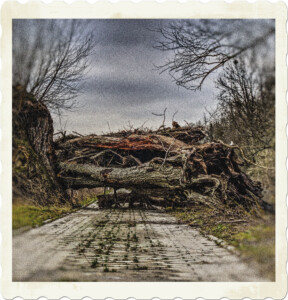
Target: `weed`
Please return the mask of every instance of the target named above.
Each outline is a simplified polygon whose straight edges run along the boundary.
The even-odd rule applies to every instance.
[[[98,261],[96,257],[92,262],[91,265],[92,268],[96,268],[98,264]]]
[[[106,264],[103,270],[105,272],[109,272],[110,271],[108,267],[107,266]]]
[[[131,240],[135,242],[138,242],[139,239],[138,238],[136,234],[137,233],[134,233]]]
[[[258,263],[259,270],[268,275],[271,280],[274,280],[275,268],[275,225],[273,216],[263,215],[263,218],[255,218],[252,213],[247,213],[243,216],[243,211],[238,208],[234,208],[231,212],[228,207],[224,215],[216,212],[218,211],[207,207],[199,206],[195,205],[194,207],[181,211],[168,212],[178,219],[186,223],[193,225],[197,224],[202,232],[203,234],[213,235],[229,244],[233,245],[235,247],[249,260]],[[221,242],[216,241],[216,245],[221,245]],[[241,215],[241,219],[237,222],[239,217],[237,214]]]
[[[128,223],[128,227],[136,227],[136,222],[130,221]]]
[[[136,265],[134,268],[134,270],[146,270],[149,268],[146,266],[140,266]]]
[[[85,247],[89,248],[91,244],[91,242],[93,241],[89,240],[87,241],[86,242]]]
[[[103,252],[104,251],[100,248],[98,248],[94,250],[94,253],[97,254],[102,254]]]
[[[157,246],[159,247],[163,247],[163,246],[160,241],[158,241]]]

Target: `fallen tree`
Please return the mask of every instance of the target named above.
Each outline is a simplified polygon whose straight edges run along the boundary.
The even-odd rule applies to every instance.
[[[125,188],[131,190],[130,203],[137,199],[143,199],[149,203],[155,202],[176,205],[191,205],[195,202],[220,209],[224,209],[225,205],[233,206],[240,205],[246,209],[271,208],[262,200],[262,193],[261,184],[252,180],[239,168],[247,162],[242,151],[238,147],[226,145],[220,141],[200,144],[199,142],[205,135],[201,129],[182,128],[171,129],[145,133],[128,133],[111,136],[98,136],[94,135],[77,137],[71,136],[56,142],[61,171],[58,175],[67,187],[75,189],[86,187],[113,187],[115,191],[121,188]],[[117,204],[117,192],[112,196],[107,196],[107,201],[111,204]],[[110,200],[113,196],[115,201]],[[125,195],[118,198],[125,198]]]

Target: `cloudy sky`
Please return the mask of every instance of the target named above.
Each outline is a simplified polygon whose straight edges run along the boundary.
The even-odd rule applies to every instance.
[[[167,107],[167,126],[171,126],[172,115],[178,111],[174,119],[181,124],[185,124],[184,119],[188,122],[194,122],[202,118],[205,108],[212,109],[216,104],[212,80],[207,80],[200,92],[192,92],[176,85],[167,73],[160,73],[155,66],[160,65],[167,59],[170,54],[153,48],[156,41],[160,38],[157,32],[149,30],[158,26],[160,22],[168,22],[157,20],[96,20],[92,22],[94,36],[96,41],[94,52],[90,59],[91,63],[89,72],[86,77],[84,92],[78,98],[79,108],[71,112],[65,112],[62,118],[62,125],[69,132],[74,130],[80,133],[100,133],[109,131],[109,126],[112,131],[127,128],[129,123],[136,128],[144,124],[149,127],[160,127],[163,118],[155,116],[151,112],[161,114]],[[54,116],[55,130],[59,129],[58,117]]]
[[[178,86],[175,83],[167,72],[161,73],[156,67],[164,64],[174,54],[169,51],[161,51],[154,48],[157,41],[161,40],[160,34],[153,30],[161,25],[167,25],[172,20],[97,19],[99,20],[81,20],[81,24],[85,26],[82,36],[85,36],[85,30],[92,31],[95,42],[95,47],[89,59],[89,70],[83,80],[84,87],[83,92],[77,97],[78,107],[70,111],[65,111],[61,118],[61,124],[57,115],[53,115],[55,131],[64,130],[68,132],[75,131],[84,134],[95,133],[99,134],[128,128],[130,123],[136,128],[142,125],[151,128],[158,128],[162,123],[162,117],[151,114],[161,114],[167,107],[166,120],[166,125],[171,126],[173,114],[177,112],[174,118],[181,126],[186,122],[196,122],[202,119],[204,114],[207,110],[212,112],[218,103],[216,99],[217,93],[214,83],[217,73],[210,75],[205,81],[200,91],[194,92]],[[254,20],[212,20],[214,29],[219,30],[221,35],[226,32],[235,34],[234,44],[249,43],[249,40],[261,35],[266,26],[271,26],[271,20]],[[19,19],[13,21],[13,51],[18,50],[26,55],[23,49],[23,41],[28,41],[31,45],[41,23],[46,20],[31,20]],[[262,54],[258,50],[256,57],[263,61],[273,60],[274,46],[274,40],[271,40],[270,47],[262,47]],[[66,20],[57,20],[59,25],[61,21],[61,30],[65,31]],[[43,44],[50,42],[46,35]],[[178,20],[182,25],[184,20]],[[200,20],[194,20],[192,24]]]

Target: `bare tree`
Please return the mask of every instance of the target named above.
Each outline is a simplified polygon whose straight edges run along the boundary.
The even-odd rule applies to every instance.
[[[83,76],[88,66],[88,58],[94,46],[94,42],[91,31],[87,30],[89,27],[86,21],[74,20],[13,20],[13,85],[21,85],[39,101],[45,103],[49,109],[56,113],[60,114],[63,109],[70,109],[75,105],[77,96],[80,90]]]
[[[161,39],[156,43],[155,48],[165,51],[169,51],[173,53],[170,59],[158,67],[163,72],[168,71],[177,85],[181,86],[194,91],[200,89],[206,78],[215,71],[224,66],[224,64],[244,54],[246,55],[253,52],[263,50],[264,46],[274,44],[270,40],[274,37],[275,29],[273,20],[228,20],[224,19],[220,20],[188,20],[174,21],[155,30],[160,33]]]
[[[219,103],[217,109],[216,120],[210,129],[217,130],[214,134],[216,138],[222,138],[227,141],[232,140],[238,144],[246,147],[248,154],[255,155],[260,151],[274,147],[275,113],[275,80],[274,76],[265,76],[265,73],[260,73],[250,68],[250,63],[243,60],[234,60],[234,62],[228,64],[218,78],[216,85],[219,91],[218,99]]]

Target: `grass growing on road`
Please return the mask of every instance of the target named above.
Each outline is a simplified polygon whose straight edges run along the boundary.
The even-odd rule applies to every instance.
[[[262,271],[267,274],[269,274],[270,279],[274,279],[275,273],[275,226],[265,224],[254,226],[249,227],[246,231],[239,233],[233,236],[233,241],[230,243],[233,245],[243,253],[247,257],[253,257],[262,267]]]
[[[242,213],[240,218],[235,218],[235,211],[230,214],[228,209],[224,214],[219,214],[216,210],[199,205],[200,206],[195,205],[193,208],[187,209],[180,209],[172,210],[168,208],[167,212],[171,214],[181,221],[199,229],[204,235],[212,235],[223,240],[228,244],[233,245],[249,263],[254,264],[259,270],[267,275],[270,280],[275,280],[275,221],[273,215],[264,215],[260,217],[254,217],[248,214],[245,217]]]
[[[18,229],[24,227],[30,228],[39,226],[43,225],[44,221],[49,220],[54,220],[68,213],[78,210],[71,206],[37,206],[22,204],[18,204],[13,204],[12,209],[12,229]],[[81,201],[79,207],[87,206],[97,200],[96,196],[91,198],[87,198]]]

